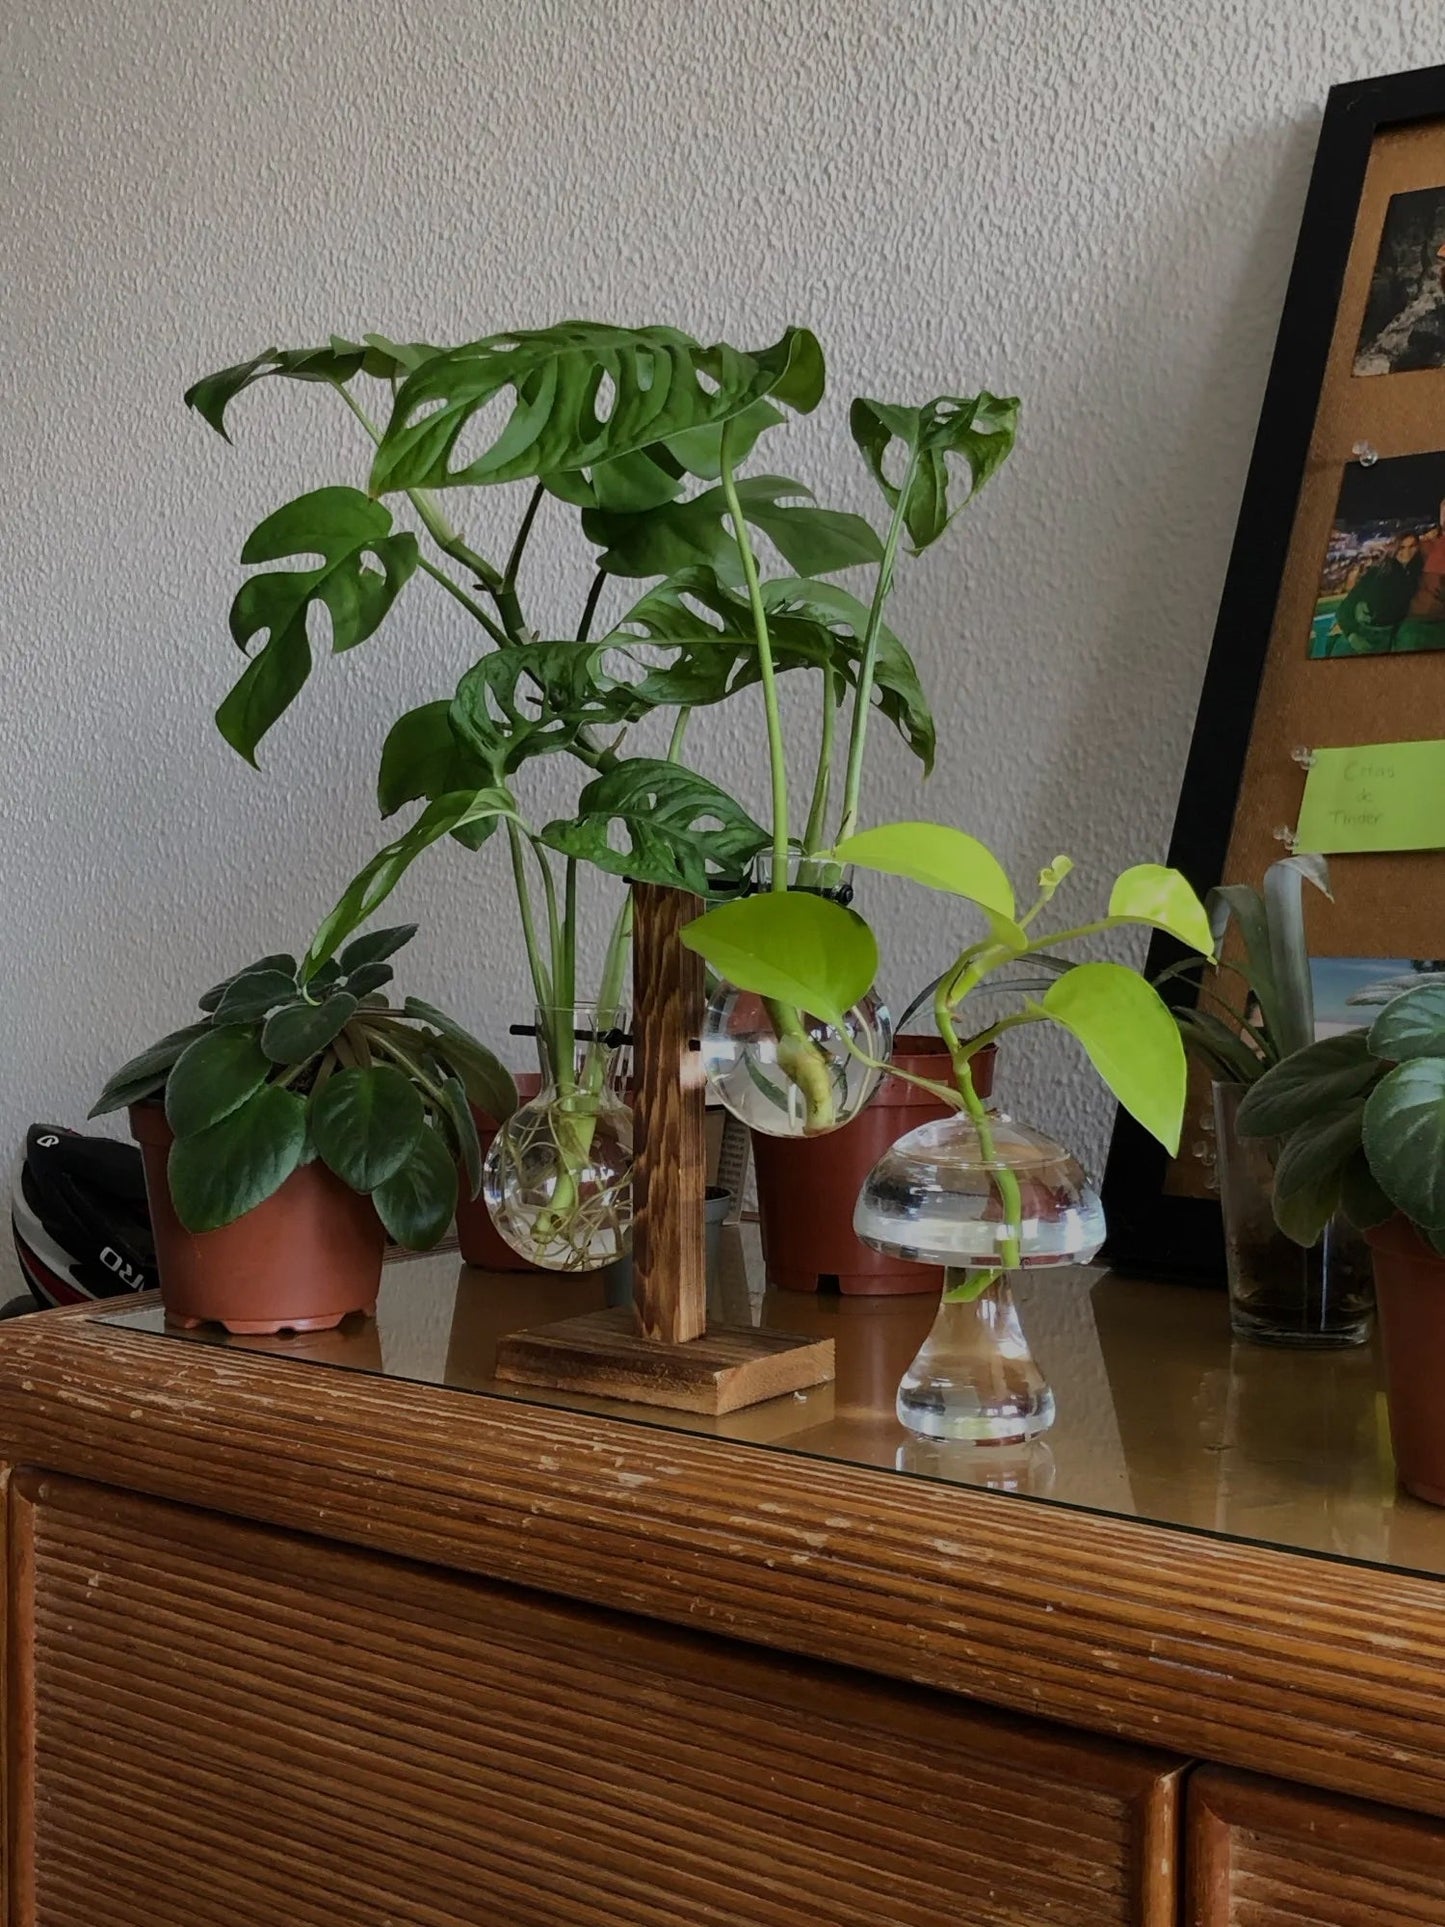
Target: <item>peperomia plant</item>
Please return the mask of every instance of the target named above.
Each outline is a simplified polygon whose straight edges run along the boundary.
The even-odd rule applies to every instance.
[[[1445,984],[1430,982],[1403,993],[1384,1006],[1369,1028],[1323,1038],[1285,1057],[1254,1084],[1239,1107],[1238,1128],[1247,1135],[1280,1139],[1272,1196],[1276,1220],[1286,1235],[1303,1245],[1313,1245],[1337,1210],[1364,1231],[1401,1212],[1445,1255]]]
[[[486,1048],[445,1014],[413,997],[395,1010],[382,989],[394,976],[387,959],[412,938],[415,925],[358,936],[337,959],[308,974],[289,954],[264,957],[216,985],[199,999],[203,1018],[161,1039],[115,1072],[90,1114],[162,1100],[174,1138],[167,1163],[172,1199],[182,1224],[196,1233],[228,1225],[272,1196],[297,1168],[317,1157],[355,1192],[371,1196],[385,1228],[398,1243],[420,1250],[435,1244],[451,1221],[459,1190],[459,1164],[474,1196],[481,1176],[481,1153],[471,1105],[502,1119],[514,1109],[517,1095],[511,1078]]]

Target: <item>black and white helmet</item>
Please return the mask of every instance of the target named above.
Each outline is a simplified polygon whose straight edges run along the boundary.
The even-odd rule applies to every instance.
[[[155,1255],[145,1192],[141,1155],[135,1146],[45,1125],[32,1125],[12,1190],[12,1227],[19,1263],[31,1294],[42,1309],[150,1289],[156,1284]]]

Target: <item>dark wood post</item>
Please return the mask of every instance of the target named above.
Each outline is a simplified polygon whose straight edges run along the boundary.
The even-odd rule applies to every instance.
[[[704,1212],[706,1173],[703,1067],[696,1046],[704,1005],[704,964],[678,941],[679,932],[701,910],[699,900],[688,892],[654,885],[636,885],[633,892],[635,911],[633,1012],[635,1111],[639,1133],[634,1165],[633,1263],[636,1311],[646,1337],[675,1345],[701,1337],[706,1329]]]

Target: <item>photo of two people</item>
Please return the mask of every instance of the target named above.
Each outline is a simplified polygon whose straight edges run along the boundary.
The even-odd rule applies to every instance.
[[[1346,466],[1322,570],[1308,646],[1312,659],[1420,652],[1445,648],[1445,451]]]

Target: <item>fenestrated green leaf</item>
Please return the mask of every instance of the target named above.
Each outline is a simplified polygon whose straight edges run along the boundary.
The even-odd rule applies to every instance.
[[[980,841],[958,829],[930,822],[901,822],[868,829],[842,841],[831,853],[840,861],[866,869],[904,877],[932,889],[963,897],[1006,919],[1014,918],[1015,900],[1011,882],[995,856]]]
[[[445,1079],[441,1087],[442,1101],[456,1138],[457,1145],[467,1177],[469,1197],[475,1198],[480,1190],[482,1177],[482,1155],[479,1137],[465,1087],[457,1077],[451,1076]]]
[[[1097,1072],[1124,1108],[1172,1154],[1177,1153],[1185,1100],[1187,1071],[1184,1048],[1175,1019],[1156,991],[1132,969],[1108,961],[1077,964],[1054,982],[1036,1007],[1079,1039]]]
[[[141,1101],[162,1089],[171,1068],[191,1042],[210,1031],[211,1026],[208,1020],[189,1025],[161,1038],[121,1066],[107,1082],[89,1113],[90,1117],[97,1117]]]
[[[1141,923],[1163,931],[1205,956],[1213,955],[1214,941],[1208,913],[1190,884],[1178,870],[1152,863],[1138,865],[1124,871],[1113,884],[1107,911],[1110,924]]]
[[[1281,1148],[1275,1169],[1273,1200],[1274,1219],[1289,1238],[1304,1246],[1312,1245],[1339,1208],[1345,1172],[1359,1152],[1363,1106],[1358,1103],[1320,1113],[1289,1135]]]
[[[805,413],[821,398],[824,378],[821,349],[807,330],[790,329],[775,347],[747,355],[722,343],[705,348],[677,330],[656,327],[634,330],[573,320],[551,328],[488,338],[436,355],[402,383],[373,465],[371,491],[505,482],[590,468],[688,431],[717,425],[767,397]],[[482,451],[454,466],[453,456],[463,431],[494,398],[510,390],[514,399],[506,421]]]
[[[1242,1135],[1271,1137],[1289,1133],[1323,1112],[1334,1110],[1366,1093],[1384,1074],[1384,1066],[1371,1055],[1365,1031],[1352,1031],[1319,1040],[1272,1066],[1242,1100],[1235,1123]]]
[[[349,942],[341,952],[338,961],[343,975],[349,977],[365,965],[378,964],[395,954],[415,937],[418,927],[414,922],[364,933]]]
[[[1445,982],[1425,983],[1398,996],[1382,1009],[1368,1031],[1368,1050],[1377,1058],[1398,1062],[1427,1056],[1445,1057]]]
[[[1417,1226],[1445,1226],[1445,1058],[1423,1057],[1403,1062],[1387,1072],[1368,1098],[1364,1111],[1363,1141],[1370,1168],[1383,1191]]]
[[[297,990],[295,975],[279,969],[263,969],[243,973],[232,980],[224,989],[215,1010],[215,1020],[218,1024],[250,1022],[265,1016],[271,1010],[295,997]]]
[[[210,1126],[192,1135],[178,1136],[169,1153],[168,1174],[173,1203],[182,1223],[193,1232],[215,1230],[235,1220],[273,1195],[297,1167],[302,1158],[306,1134],[305,1104],[297,1095],[277,1085],[265,1085]]]
[[[902,491],[904,521],[916,554],[938,538],[951,520],[999,469],[1013,448],[1020,405],[1015,397],[996,397],[985,391],[974,397],[940,397],[919,408],[855,399],[849,416],[852,435],[891,508],[896,507]],[[950,503],[949,456],[958,457],[968,468],[970,485],[963,499]],[[890,479],[886,467],[895,461],[894,442],[903,444],[897,459],[898,486]]]
[[[261,380],[272,376],[344,386],[359,372],[383,379],[393,379],[415,367],[437,351],[421,344],[397,345],[378,335],[368,335],[361,344],[333,336],[325,347],[294,349],[269,349],[256,357],[203,378],[186,391],[184,401],[204,418],[224,439],[231,439],[224,420],[226,409],[236,395]]]
[[[315,985],[334,951],[379,908],[416,858],[433,843],[469,822],[478,822],[514,812],[515,805],[508,791],[489,788],[443,796],[430,803],[405,833],[384,847],[353,879],[317,931],[300,968],[301,979]]]
[[[313,603],[328,609],[334,650],[342,652],[373,635],[418,564],[417,541],[409,532],[393,533],[390,511],[355,489],[331,486],[297,498],[259,524],[242,548],[243,563],[256,564],[320,554],[321,565],[257,574],[244,583],[231,606],[230,625],[234,640],[245,651],[262,631],[268,638],[217,710],[217,725],[228,742],[254,764],[257,744],[304,686],[313,663],[306,622]]]
[[[500,1125],[517,1110],[519,1099],[514,1079],[492,1052],[448,1015],[421,999],[410,997],[404,1003],[404,1014],[431,1026],[438,1034],[429,1047],[456,1071],[471,1102]]]
[[[667,452],[687,472],[701,479],[714,480],[720,476],[722,423],[683,432],[671,437],[664,445]],[[755,403],[731,418],[730,453],[733,465],[740,464],[746,459],[762,433],[785,419],[781,411],[764,399]]]
[[[681,943],[701,956],[721,976],[742,989],[810,1013],[842,1029],[846,1012],[870,991],[878,970],[878,949],[872,931],[858,914],[827,898],[803,891],[769,891],[716,907],[683,927]]]
[[[582,533],[602,551],[597,565],[611,574],[630,577],[669,576],[698,565],[707,566],[728,582],[742,582],[742,570],[722,488],[715,487],[695,496],[637,512],[583,511]],[[881,544],[870,524],[856,515],[818,508],[805,485],[785,476],[744,477],[735,484],[745,519],[770,539],[792,569],[805,576],[823,575],[880,560]]]
[[[316,1092],[308,1104],[309,1127],[318,1151],[327,1166],[356,1192],[369,1193],[403,1168],[424,1128],[425,1115],[421,1097],[407,1075],[387,1063],[336,1071]]]
[[[455,1211],[459,1189],[457,1169],[439,1131],[423,1127],[402,1167],[375,1188],[372,1200],[387,1231],[397,1244],[412,1250],[427,1250],[446,1232]]]
[[[452,731],[498,783],[532,757],[570,749],[588,727],[622,724],[636,719],[653,706],[652,699],[633,684],[613,676],[606,667],[608,644],[558,641],[493,651],[479,660],[460,680],[450,713]]]
[[[490,780],[489,765],[460,739],[451,721],[452,700],[442,699],[406,712],[390,730],[383,747],[377,789],[380,813],[387,818],[406,803],[419,799],[434,800],[446,794],[484,787]],[[474,850],[480,848],[496,825],[492,818],[454,830],[455,839]]]
[[[1370,1169],[1367,1157],[1362,1147],[1351,1157],[1342,1174],[1340,1188],[1340,1207],[1353,1225],[1362,1230],[1370,1229],[1394,1215],[1395,1205],[1378,1183]]]
[[[233,974],[207,990],[198,1001],[199,1008],[212,1013],[216,1010],[229,986],[242,977],[278,970],[294,980],[297,967],[296,957],[286,953],[277,953],[260,959]]]
[[[662,759],[632,757],[586,785],[578,797],[576,818],[549,823],[540,834],[542,843],[628,880],[666,884],[703,894],[717,881],[741,881],[757,851],[768,843],[768,833],[719,787],[694,771]]]
[[[167,1080],[165,1105],[168,1122],[178,1139],[202,1132],[246,1101],[266,1080],[272,1067],[262,1050],[253,1028],[239,1024],[210,1029],[187,1046],[173,1067]]]
[[[261,1034],[261,1048],[273,1063],[289,1065],[302,1063],[331,1044],[359,1007],[358,997],[350,991],[336,991],[318,1004],[299,1001],[277,1010],[267,1019]]]

